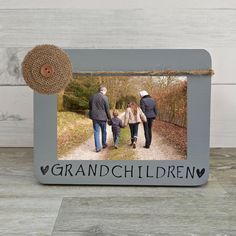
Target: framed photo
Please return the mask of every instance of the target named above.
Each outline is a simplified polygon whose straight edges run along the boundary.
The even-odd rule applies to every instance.
[[[37,178],[41,183],[48,184],[108,185],[163,185],[192,186],[201,185],[207,182],[209,170],[209,138],[210,116],[211,76],[211,57],[207,51],[194,49],[164,50],[152,49],[148,50],[72,49],[66,49],[73,66],[73,78],[64,91],[57,95],[41,95],[34,91],[34,167]]]

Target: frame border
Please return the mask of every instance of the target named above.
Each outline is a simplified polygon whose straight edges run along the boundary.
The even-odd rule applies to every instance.
[[[209,148],[210,114],[211,80],[211,76],[194,76],[187,76],[188,85],[187,90],[187,160],[135,160],[131,161],[125,160],[114,161],[110,160],[106,161],[86,160],[57,160],[57,95],[41,95],[34,91],[34,168],[36,177],[40,183],[47,184],[99,185],[120,185],[185,186],[197,186],[207,183],[209,172]],[[186,70],[211,69],[211,59],[210,55],[206,50],[200,49],[95,49],[65,49],[70,57],[74,71],[139,71],[164,69],[167,70]],[[106,165],[109,169],[108,174],[103,176],[98,175],[94,176],[87,174],[83,175],[82,168],[86,174],[91,166],[106,169]],[[163,177],[160,177],[164,170],[167,171]],[[159,179],[156,175],[159,170]],[[133,177],[131,174],[133,167]],[[125,177],[124,170],[127,172]],[[78,175],[74,176],[77,171]]]

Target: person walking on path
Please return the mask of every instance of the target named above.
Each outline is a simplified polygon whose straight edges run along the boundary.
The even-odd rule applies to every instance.
[[[136,146],[138,135],[138,128],[140,123],[142,122],[146,122],[147,120],[145,115],[142,111],[140,107],[134,102],[131,102],[126,110],[125,115],[125,121],[124,123],[126,127],[128,123],[129,124],[131,136],[131,143],[130,145],[134,147],[132,148],[136,148]]]
[[[144,90],[140,92],[141,101],[140,99],[140,106],[142,110],[147,118],[147,122],[143,123],[145,138],[145,144],[144,148],[150,148],[150,147],[152,140],[152,125],[153,121],[157,116],[157,108],[156,103],[153,98],[149,95],[147,91]]]
[[[98,92],[91,96],[90,100],[89,101],[89,117],[92,119],[93,123],[94,138],[95,144],[96,152],[100,152],[102,149],[107,147],[107,137],[106,126],[107,120],[110,121],[111,119],[108,97],[106,95],[107,91],[106,87],[102,86],[101,85]],[[102,145],[101,147],[100,136],[100,131],[101,129],[102,137]]]
[[[111,125],[113,135],[114,147],[116,150],[118,147],[120,137],[121,129],[121,128],[125,128],[124,127],[122,120],[118,117],[119,115],[118,111],[116,110],[114,110],[113,113],[113,118],[111,120],[108,124]]]

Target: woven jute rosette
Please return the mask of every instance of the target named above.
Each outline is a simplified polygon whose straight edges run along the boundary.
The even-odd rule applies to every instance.
[[[52,45],[40,45],[35,47],[30,51],[26,55],[22,63],[22,70],[23,76],[28,86],[39,93],[44,94],[53,94],[58,93],[64,89],[72,78],[72,66],[69,58],[67,54],[62,50],[56,46]]]

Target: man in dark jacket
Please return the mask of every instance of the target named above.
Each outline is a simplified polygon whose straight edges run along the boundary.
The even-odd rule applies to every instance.
[[[92,96],[91,97],[89,101],[89,117],[93,120],[93,124],[94,136],[96,152],[100,152],[102,148],[106,148],[107,147],[106,138],[107,140],[106,124],[107,120],[111,120],[110,112],[109,107],[108,97],[105,95],[107,91],[106,87],[102,86],[101,86],[98,92]],[[102,136],[102,146],[101,148],[100,135],[100,130],[101,128]]]
[[[147,119],[147,122],[143,123],[144,129],[145,139],[145,141],[146,139],[144,148],[149,148],[151,144],[152,138],[152,125],[153,121],[157,116],[157,109],[156,104],[154,100],[147,92],[147,91],[144,90],[140,92],[141,99],[140,102],[140,106],[145,115]]]

